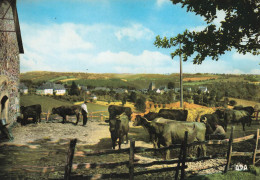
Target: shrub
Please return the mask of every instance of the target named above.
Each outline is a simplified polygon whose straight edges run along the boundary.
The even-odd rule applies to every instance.
[[[238,103],[234,100],[230,100],[229,103],[229,105],[234,106]]]

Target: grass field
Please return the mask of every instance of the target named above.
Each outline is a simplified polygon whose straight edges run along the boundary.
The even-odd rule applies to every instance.
[[[50,110],[54,107],[63,106],[69,106],[74,105],[73,103],[66,101],[62,101],[51,98],[52,97],[34,95],[23,95],[25,96],[21,96],[21,106],[27,106],[35,104],[41,104],[43,113],[44,112],[47,112],[48,110],[52,111]],[[88,110],[89,112],[102,111],[107,111],[107,106],[97,104],[89,103],[86,105],[88,106]]]

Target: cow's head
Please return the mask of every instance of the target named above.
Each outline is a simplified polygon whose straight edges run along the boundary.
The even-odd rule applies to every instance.
[[[150,123],[146,118],[141,116],[142,115],[136,115],[135,122],[134,120],[133,126],[139,126],[144,125],[148,123]]]
[[[52,113],[50,114],[57,114],[57,108],[52,108]]]
[[[202,121],[205,125],[207,122],[207,118],[205,116],[201,118],[201,123]]]
[[[25,106],[21,106],[20,108],[20,112],[23,113],[25,109]]]
[[[119,119],[110,119],[109,124],[109,130],[111,134],[117,134],[118,129],[119,131],[119,126],[121,122],[121,120]]]

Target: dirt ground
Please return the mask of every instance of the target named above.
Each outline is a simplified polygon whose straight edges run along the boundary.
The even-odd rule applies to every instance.
[[[12,142],[6,142],[1,144],[1,146],[6,146],[10,147],[15,146],[25,146],[35,150],[36,152],[40,150],[48,150],[53,149],[55,155],[55,159],[51,158],[51,156],[46,157],[44,164],[46,166],[64,164],[69,140],[76,138],[78,139],[76,151],[83,151],[107,149],[112,149],[108,123],[92,120],[94,121],[88,121],[87,126],[82,126],[82,121],[80,121],[78,125],[74,125],[72,121],[63,125],[61,122],[42,122],[38,124],[29,124],[25,126],[18,126],[12,129],[12,133],[15,138]],[[220,172],[224,170],[225,159],[214,159],[216,160],[211,160],[189,163],[187,163],[188,167],[187,172],[193,173],[204,174]],[[133,127],[131,121],[130,124],[129,139],[136,140],[136,147],[143,147],[152,148],[152,144],[148,141],[149,139],[148,133],[141,127]],[[86,162],[94,162],[99,161],[103,162],[107,161],[111,162],[116,161],[121,161],[125,158],[128,159],[128,155],[124,155],[121,157],[114,157],[110,156],[104,157],[98,159],[88,158],[84,160],[75,153],[75,163]],[[139,159],[139,163],[146,163],[158,160],[162,160],[162,156],[154,156],[150,154],[136,154],[134,158]],[[45,158],[38,155],[34,159],[29,160],[34,162],[36,166],[43,166],[41,160]],[[150,168],[155,168],[170,167],[173,165],[155,165]],[[130,143],[126,144],[122,144],[122,148],[128,148]],[[23,161],[19,162],[15,161],[10,164],[23,164]],[[53,177],[56,178],[60,178],[61,174]],[[22,154],[23,158],[19,157],[21,159],[28,158]],[[61,161],[59,164],[55,163],[55,161]],[[61,156],[57,156],[58,150]],[[214,165],[219,167],[213,169]],[[206,168],[206,170],[196,171]],[[48,174],[48,178],[52,177],[52,176]],[[82,173],[80,170],[76,173]],[[16,153],[20,153],[17,149]],[[16,169],[11,168],[12,171]],[[98,173],[104,173],[102,171]],[[45,178],[45,175],[41,176]]]

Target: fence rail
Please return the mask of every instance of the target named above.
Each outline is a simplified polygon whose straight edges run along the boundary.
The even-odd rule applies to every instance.
[[[181,168],[181,179],[184,179],[185,170],[187,167],[186,162],[195,162],[197,161],[213,159],[221,157],[227,157],[227,163],[222,165],[226,165],[225,170],[226,173],[229,169],[231,158],[233,156],[252,156],[257,153],[260,153],[260,150],[255,150],[255,152],[238,152],[232,151],[232,143],[238,143],[252,139],[253,139],[257,136],[254,134],[234,139],[233,138],[233,133],[234,129],[232,126],[231,134],[229,139],[219,140],[211,140],[202,142],[198,142],[187,144],[187,141],[182,144],[178,144],[156,149],[152,148],[135,147],[133,142],[130,143],[130,148],[123,149],[119,150],[104,150],[100,151],[88,152],[80,151],[78,154],[81,156],[96,156],[110,154],[129,153],[129,161],[120,162],[114,163],[103,163],[99,164],[93,163],[84,163],[80,165],[73,164],[73,169],[82,168],[90,169],[97,168],[114,168],[123,165],[127,165],[129,169],[129,173],[122,173],[100,174],[84,176],[82,175],[72,176],[75,177],[94,177],[98,179],[115,178],[126,178],[133,179],[135,176],[144,174],[149,173],[163,172],[170,171],[176,171],[175,179],[179,178],[178,177],[178,172]],[[187,147],[199,145],[229,144],[227,153],[218,154],[204,157],[194,158],[186,158],[185,150],[185,143]],[[164,160],[154,161],[147,163],[139,163],[138,159],[134,159],[134,154],[137,153],[157,151],[163,151],[171,149],[177,149],[180,148],[180,154],[179,158],[170,160]],[[159,168],[144,171],[134,172],[134,167],[150,167],[154,165],[172,165],[178,163],[176,167]],[[74,155],[77,156],[77,153]]]

